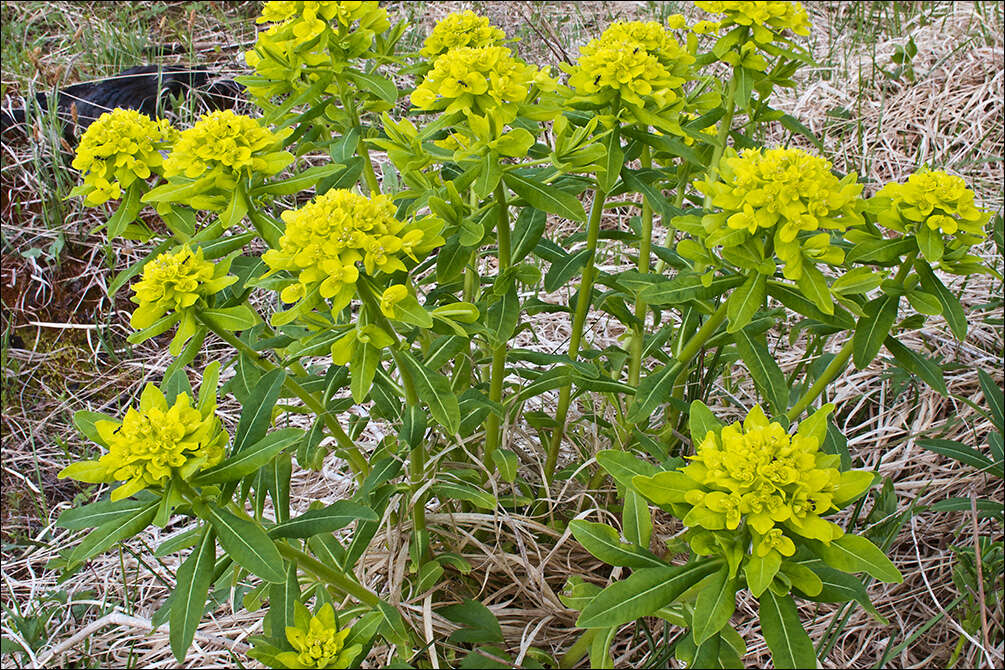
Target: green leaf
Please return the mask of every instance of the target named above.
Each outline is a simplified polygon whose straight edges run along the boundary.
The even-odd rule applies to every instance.
[[[740,66],[735,66],[733,72],[736,83],[735,98],[735,102],[738,107],[746,110],[750,108],[753,86],[754,72]]]
[[[462,629],[454,632],[449,636],[448,641],[466,643],[494,642],[501,642],[503,637],[500,625],[495,615],[483,604],[477,601],[465,598],[462,603],[448,606],[438,609],[437,613],[454,623],[462,625]]]
[[[224,330],[233,331],[238,331],[245,330],[252,327],[257,324],[260,320],[257,314],[247,305],[239,305],[234,307],[202,310],[202,316],[211,318],[215,324]]]
[[[219,213],[219,219],[225,228],[231,228],[237,226],[248,212],[248,206],[247,199],[243,192],[244,186],[239,184],[234,190],[228,203],[224,210]]]
[[[170,646],[176,658],[180,663],[184,662],[187,650],[191,644],[204,610],[214,571],[216,556],[216,546],[213,528],[208,524],[203,527],[198,544],[178,569],[173,601],[170,614]]]
[[[192,484],[201,485],[234,481],[252,473],[268,463],[280,452],[304,438],[305,431],[295,428],[284,428],[268,434],[257,442],[235,453],[217,465],[199,472],[192,480]]]
[[[709,286],[704,286],[699,275],[687,274],[680,274],[670,280],[655,283],[639,292],[639,298],[650,305],[662,306],[669,305],[679,305],[690,300],[707,300],[717,297],[729,289],[740,284],[744,281],[744,277],[740,275],[721,278],[713,280]]]
[[[494,511],[497,506],[496,498],[491,494],[470,484],[450,481],[451,482],[441,481],[432,486],[431,490],[438,497],[445,499],[452,499],[470,502],[479,508]]]
[[[855,364],[858,369],[864,369],[873,361],[883,343],[889,334],[897,316],[899,297],[884,295],[869,302],[865,307],[866,316],[860,319],[856,327],[853,337],[853,355]]]
[[[755,597],[760,597],[770,586],[781,565],[781,555],[776,551],[770,551],[764,556],[751,555],[744,567],[748,588]]]
[[[817,668],[817,661],[812,642],[802,626],[795,603],[790,596],[778,597],[771,590],[767,590],[759,600],[759,612],[763,634],[771,652],[773,664],[777,668]]]
[[[702,560],[684,565],[636,569],[626,580],[612,584],[599,593],[583,610],[576,623],[579,628],[604,628],[621,625],[652,614],[672,601],[689,588],[720,567],[720,560]]]
[[[596,457],[599,464],[624,488],[631,490],[635,488],[633,478],[640,475],[648,477],[654,475],[659,471],[656,466],[644,461],[629,453],[618,449],[610,449],[599,452]]]
[[[725,426],[704,403],[699,400],[693,400],[689,410],[689,430],[694,448],[696,449],[699,443],[704,440],[710,430],[717,433]]]
[[[993,472],[993,461],[975,449],[960,442],[942,439],[923,438],[917,441],[918,445],[925,449],[945,456],[987,472]]]
[[[147,502],[145,507],[133,509],[130,513],[119,516],[99,526],[90,532],[77,547],[73,549],[67,560],[67,565],[72,566],[82,562],[106,550],[119,540],[131,537],[148,527],[156,514],[159,501]]]
[[[497,153],[490,151],[484,157],[481,162],[477,176],[471,187],[478,198],[484,198],[493,192],[503,175],[500,163],[500,159]]]
[[[821,142],[811,130],[794,117],[788,114],[783,114],[778,120],[781,125],[788,130],[793,133],[801,135],[807,139],[820,151],[825,151]]]
[[[720,570],[703,582],[704,587],[699,590],[693,617],[694,624],[692,631],[696,643],[700,645],[717,633],[727,624],[735,609],[736,589],[736,580],[730,577],[728,566],[723,566]]]
[[[727,332],[734,333],[747,325],[764,302],[766,295],[766,276],[758,273],[749,276],[746,281],[731,294],[727,300],[727,317],[729,321]]]
[[[769,402],[775,415],[780,416],[786,412],[788,405],[789,388],[784,375],[774,358],[761,338],[753,338],[745,329],[735,333],[735,341],[738,352],[761,393]]]
[[[666,563],[644,548],[635,544],[629,544],[621,542],[618,532],[611,526],[601,523],[596,523],[583,520],[574,520],[569,523],[569,528],[576,539],[587,551],[600,560],[610,565],[637,568],[668,567]]]
[[[500,473],[503,480],[509,483],[515,482],[517,473],[518,463],[518,459],[517,454],[510,450],[502,449],[496,449],[492,454],[492,459],[493,463]]]
[[[300,590],[297,575],[297,565],[292,562],[288,565],[284,582],[270,584],[268,588],[269,606],[267,615],[268,623],[266,630],[271,630],[270,639],[281,649],[291,649],[286,633],[287,627],[296,627],[296,611],[300,596]]]
[[[585,222],[587,217],[581,202],[575,196],[560,190],[554,186],[547,185],[524,178],[512,172],[506,172],[504,178],[505,183],[518,195],[528,202],[531,206],[549,213],[555,214],[567,219],[578,222]]]
[[[121,236],[127,225],[133,222],[142,207],[141,199],[142,191],[142,183],[135,183],[127,189],[125,196],[113,215],[108,219],[107,226],[107,236],[109,240],[117,238]]]
[[[942,259],[945,249],[941,230],[933,230],[926,225],[918,225],[916,232],[916,237],[919,249],[925,260],[929,263],[937,263]]]
[[[281,369],[275,369],[264,374],[259,380],[244,405],[235,435],[231,456],[236,455],[246,447],[256,443],[265,436],[271,424],[271,414],[274,406],[279,397],[286,378],[285,372]]]
[[[374,511],[367,507],[351,502],[342,500],[321,509],[310,510],[295,518],[270,528],[267,535],[272,538],[305,538],[324,533],[331,533],[346,526],[355,520],[374,522],[379,520]]]
[[[612,190],[619,178],[621,170],[624,164],[624,154],[621,148],[619,133],[616,126],[602,141],[605,150],[600,167],[597,171],[597,189],[607,194]]]
[[[908,372],[916,375],[920,378],[930,387],[939,392],[943,396],[948,397],[948,390],[944,381],[942,368],[934,361],[916,352],[904,345],[891,335],[884,340],[884,345],[902,367]]]
[[[606,629],[600,629],[595,636],[592,641],[589,655],[591,668],[614,668],[614,663],[610,653],[610,649],[619,627],[611,627]]]
[[[236,563],[269,583],[282,583],[285,579],[285,570],[282,558],[274,543],[260,526],[250,521],[242,519],[227,511],[210,505],[209,509],[209,519],[216,531],[221,546]]]
[[[625,420],[630,423],[637,424],[646,421],[655,411],[659,405],[669,400],[676,376],[672,366],[668,365],[648,374],[640,383],[626,415]]]
[[[804,564],[820,578],[822,586],[821,592],[813,596],[803,593],[799,594],[805,599],[816,602],[843,602],[855,600],[872,616],[886,626],[888,622],[873,605],[864,586],[859,578],[829,567],[818,560]]]
[[[124,499],[114,502],[106,500],[67,510],[60,514],[55,525],[59,527],[74,530],[97,527],[115,520],[123,516],[147,509],[151,505],[150,500]]]
[[[433,324],[433,318],[413,295],[407,295],[406,297],[394,305],[394,319],[426,329],[431,328]]]
[[[553,262],[544,278],[544,286],[546,291],[553,292],[565,285],[581,268],[585,266],[592,253],[591,249],[583,249],[574,254],[568,254]]]
[[[420,400],[428,406],[434,419],[444,427],[452,434],[458,431],[460,424],[460,412],[456,395],[451,391],[449,379],[440,374],[432,371],[413,357],[409,351],[401,351],[397,358],[403,366],[405,372],[411,376],[417,394]]]
[[[115,418],[102,413],[81,410],[74,413],[73,418],[73,422],[76,428],[86,437],[93,442],[107,447],[107,445],[98,432],[95,426],[96,422],[104,420],[118,422]]]
[[[835,311],[833,301],[825,278],[822,272],[812,265],[806,265],[800,278],[797,283],[799,288],[806,297],[810,299],[817,308],[826,314],[831,314]]]
[[[1000,386],[998,386],[990,375],[983,370],[978,370],[979,381],[986,403],[990,410],[992,420],[999,432],[1005,432],[1005,393]]]
[[[372,93],[385,102],[393,104],[397,100],[398,94],[398,90],[395,84],[387,78],[374,73],[365,73],[356,71],[351,69],[346,69],[343,74],[348,78],[358,85],[361,89]]]
[[[961,341],[965,339],[968,326],[967,318],[963,308],[957,296],[950,291],[935,274],[930,265],[919,258],[914,264],[923,290],[929,293],[934,294],[942,306],[942,314],[956,338]]]
[[[514,225],[511,237],[511,264],[517,264],[530,253],[541,239],[545,230],[547,217],[546,212],[530,207],[525,207],[521,211]]]
[[[649,547],[652,534],[652,519],[647,500],[632,488],[625,490],[625,501],[622,516],[622,525],[625,537],[633,544],[645,548]]]
[[[471,249],[460,244],[457,235],[451,235],[437,253],[436,262],[436,269],[437,281],[442,284],[450,282],[460,276],[472,255]]]
[[[343,169],[344,165],[337,163],[330,163],[325,165],[313,166],[286,179],[269,183],[252,189],[250,193],[253,197],[262,194],[283,195],[291,195],[312,188],[322,179],[330,176]]]
[[[353,355],[349,362],[350,374],[350,390],[354,402],[362,404],[371,388],[381,357],[381,350],[367,343],[358,341],[354,344]]]
[[[878,547],[866,538],[849,533],[826,544],[815,540],[805,540],[812,550],[826,563],[832,567],[845,572],[864,572],[881,581],[888,583],[901,583],[904,579],[895,566]]]
[[[833,316],[825,313],[819,309],[815,303],[805,297],[800,291],[788,284],[769,279],[767,286],[768,295],[776,299],[789,309],[806,317],[841,330],[849,330],[855,327],[855,320],[843,309],[835,308]]]
[[[490,345],[497,348],[508,342],[513,335],[519,322],[519,299],[515,286],[510,286],[508,290],[494,303],[488,308],[484,324],[486,329]]]

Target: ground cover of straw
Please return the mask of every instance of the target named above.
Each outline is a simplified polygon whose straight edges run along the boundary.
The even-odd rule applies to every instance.
[[[28,647],[31,666],[175,667],[164,628],[150,631],[150,617],[173,587],[178,558],[151,559],[151,548],[184,528],[150,529],[118,551],[100,557],[63,583],[45,564],[80,535],[52,527],[60,511],[93,498],[93,491],[54,477],[65,464],[91,452],[68,422],[75,409],[111,411],[127,406],[147,381],[157,381],[171,359],[155,342],[127,348],[129,302],[103,297],[111,275],[143,255],[141,247],[88,235],[104,214],[59,201],[76,178],[54,155],[59,143],[39,136],[2,145],[2,520],[3,668],[23,662],[11,649]],[[867,174],[878,183],[902,179],[922,163],[959,173],[973,186],[983,207],[1000,213],[1003,205],[1003,30],[1001,5],[991,3],[815,3],[808,7],[815,27],[810,43],[819,66],[802,71],[797,89],[779,92],[774,105],[794,115],[821,137],[837,170]],[[849,368],[830,393],[856,463],[892,478],[900,510],[955,496],[1003,499],[1002,482],[918,447],[917,437],[938,436],[979,445],[991,428],[962,399],[984,404],[975,370],[984,369],[1002,385],[1002,283],[984,276],[954,283],[971,318],[967,341],[955,342],[941,318],[902,336],[903,343],[944,361],[949,399],[899,373],[882,357],[862,372]],[[570,574],[588,575],[600,585],[619,577],[541,517],[531,518],[506,513],[449,515],[433,509],[427,518],[437,540],[470,560],[481,600],[496,613],[517,664],[531,645],[557,655],[576,639],[575,613],[564,608],[556,595]],[[1001,525],[964,514],[923,511],[910,517],[891,547],[891,558],[905,575],[904,584],[870,586],[871,599],[891,624],[883,627],[857,608],[827,659],[825,667],[872,667],[888,648],[932,620],[959,594],[951,579],[952,545],[972,545],[978,535],[1000,539]],[[100,55],[81,53],[81,44],[121,38],[122,23],[101,23],[101,14],[83,3],[3,3],[3,21],[46,47],[20,52],[17,65],[4,53],[4,92],[21,93],[113,73],[144,58],[134,44]],[[641,3],[444,3],[391,3],[391,13],[414,21],[416,44],[436,20],[453,10],[474,8],[520,39],[517,49],[529,62],[550,63],[569,56],[614,19],[659,18],[680,9]],[[182,44],[160,62],[206,63],[239,71],[239,54],[252,43],[257,3],[228,3],[196,8],[186,3],[149,3],[158,13],[151,20],[153,44]],[[401,601],[410,528],[386,522],[357,568],[360,579],[389,599],[425,639],[443,641],[451,627],[430,606],[460,597],[459,579],[449,573],[436,594]],[[187,667],[247,665],[245,640],[261,630],[262,613],[248,610],[219,606],[205,617],[187,660]],[[953,616],[944,616],[889,663],[898,667],[944,666],[963,631]],[[343,463],[331,458],[321,472],[297,471],[293,483],[293,507],[348,498],[354,486]],[[616,501],[612,487],[588,492],[570,478],[549,492],[554,509],[583,508],[592,520],[618,521],[602,509]],[[536,432],[520,417],[505,431],[505,445],[522,455],[521,478],[540,480],[542,453]],[[741,366],[710,394],[722,415],[738,419],[757,397]],[[566,316],[538,315],[518,346],[562,352],[570,331]],[[748,643],[747,666],[765,666],[769,657],[759,631],[755,602],[741,598],[733,622]],[[651,646],[625,626],[611,651],[619,668],[647,663]],[[1001,667],[1002,644],[981,651],[979,635],[965,644],[961,666]],[[598,313],[589,323],[589,336],[598,348],[617,342],[624,328]],[[807,604],[800,612],[814,641],[822,636],[835,607]],[[914,78],[889,76],[895,47],[915,42]],[[790,371],[800,357],[803,339],[788,346],[788,331],[773,332],[782,369]],[[607,447],[581,422],[570,431],[588,454]],[[598,260],[607,272],[629,267],[622,250],[608,246]],[[657,516],[654,538],[666,538],[681,530],[672,519]],[[377,443],[388,427],[372,423],[359,439],[364,448]],[[225,358],[229,352],[221,342],[210,340],[201,362]],[[609,411],[602,398],[585,395],[577,412]],[[568,221],[551,221],[553,239],[575,232]],[[388,649],[378,647],[367,661],[374,668],[389,660]],[[234,427],[240,408],[224,402],[221,416]],[[767,141],[806,143],[777,128]],[[1001,605],[987,613],[1000,641]],[[613,211],[604,227],[623,227],[626,215]],[[14,614],[37,618],[35,631],[15,621]],[[545,395],[532,409],[547,411],[556,399]],[[979,250],[1002,267],[990,241]]]

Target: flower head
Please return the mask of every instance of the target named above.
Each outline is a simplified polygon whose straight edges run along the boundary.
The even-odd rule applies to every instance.
[[[200,410],[192,407],[192,398],[186,393],[179,393],[170,407],[162,391],[152,384],[147,384],[143,391],[138,409],[129,408],[122,421],[100,420],[94,424],[101,444],[110,450],[96,461],[79,462],[66,467],[59,475],[93,483],[120,481],[126,482],[111,493],[112,501],[128,497],[151,486],[164,486],[175,472],[186,480],[199,469],[213,466],[222,461],[228,436],[214,412],[216,404],[208,404]]]
[[[505,33],[497,27],[491,25],[487,17],[479,16],[470,10],[450,14],[438,21],[424,43],[419,55],[431,60],[454,48],[464,47],[500,46],[505,39]]]
[[[774,31],[778,32],[787,29],[798,35],[805,36],[809,34],[810,28],[809,17],[800,2],[768,1],[697,1],[696,6],[710,13],[725,15],[722,25],[726,26],[733,25],[750,26],[753,32],[753,38],[760,43],[768,43],[774,39]]]
[[[411,96],[411,104],[421,110],[444,110],[447,114],[462,112],[473,122],[490,117],[496,120],[497,130],[517,117],[519,104],[524,102],[534,84],[545,89],[553,88],[554,84],[546,70],[539,70],[514,58],[510,50],[500,46],[460,47],[452,49],[437,58],[432,69]]]
[[[797,149],[777,148],[772,149],[747,149],[738,155],[729,149],[720,166],[720,174],[715,182],[697,181],[694,186],[709,197],[711,205],[720,209],[719,213],[706,215],[701,222],[705,234],[703,240],[708,250],[718,246],[738,246],[752,238],[771,235],[777,255],[785,262],[786,277],[800,279],[807,257],[815,262],[840,263],[844,255],[830,246],[829,238],[817,235],[802,239],[799,234],[826,229],[844,230],[863,223],[861,193],[862,187],[853,173],[840,180],[832,174],[830,162]]]
[[[418,253],[425,253],[444,242],[436,231],[417,222],[407,225],[395,218],[395,207],[387,195],[368,198],[346,190],[330,190],[298,210],[289,210],[282,214],[287,229],[279,241],[279,249],[269,249],[262,258],[272,271],[287,270],[295,275],[295,280],[282,291],[281,298],[286,303],[297,302],[317,289],[321,298],[332,298],[334,311],[341,310],[352,298],[360,271],[359,262],[368,274],[373,275],[378,271],[390,273],[406,269],[403,258]]]
[[[347,668],[363,648],[358,643],[346,647],[345,642],[352,631],[349,627],[339,630],[332,604],[326,603],[311,617],[305,607],[298,601],[295,606],[295,626],[286,626],[287,639],[294,650],[278,653],[275,658],[283,666],[289,668],[301,668],[336,669]]]
[[[155,121],[138,111],[117,108],[102,115],[88,127],[81,139],[72,166],[83,174],[84,183],[79,192],[86,194],[84,205],[93,206],[121,197],[121,192],[137,180],[147,179],[155,171],[159,173],[163,160],[159,150],[166,148],[177,134],[166,120]]]
[[[579,96],[602,103],[618,100],[640,107],[645,107],[647,103],[661,111],[679,101],[683,107],[681,87],[687,80],[690,66],[695,60],[659,22],[616,22],[609,26],[600,37],[591,41],[581,49],[580,59],[570,71],[569,82]]]

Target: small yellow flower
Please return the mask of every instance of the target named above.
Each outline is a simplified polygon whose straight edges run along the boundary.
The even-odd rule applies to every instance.
[[[431,60],[452,49],[460,47],[471,47],[500,46],[505,39],[505,33],[500,29],[491,25],[488,18],[479,16],[470,10],[450,14],[438,21],[424,43],[419,55]]]
[[[808,15],[800,2],[768,1],[698,1],[694,5],[712,14],[723,14],[726,18],[721,22],[725,26],[734,25],[751,26],[755,40],[760,43],[768,43],[774,39],[773,31],[791,30],[795,34],[805,36],[809,34],[810,26]]]
[[[990,218],[990,213],[981,211],[974,204],[975,195],[962,178],[939,171],[921,171],[911,175],[905,184],[893,183],[887,184],[877,192],[876,199],[889,199],[890,206],[878,214],[879,222],[899,232],[915,232],[923,225],[931,230],[947,236],[957,236],[972,244],[984,237],[984,226]]]
[[[122,189],[127,189],[134,181],[147,179],[154,172],[159,173],[163,162],[160,150],[167,148],[178,132],[165,120],[155,121],[138,111],[116,108],[110,112],[103,114],[90,126],[81,138],[72,166],[83,174],[84,184],[78,193],[86,193],[84,204],[90,206],[101,204],[108,200],[121,198]]]
[[[201,246],[194,252],[186,245],[176,251],[162,253],[144,266],[141,280],[132,285],[135,295],[130,299],[139,306],[133,313],[130,323],[134,329],[147,328],[168,312],[181,312],[192,307],[200,300],[219,291],[237,281],[237,276],[225,276],[226,268],[204,260]]]
[[[282,652],[276,655],[276,660],[285,668],[299,668],[338,669],[347,668],[362,649],[361,645],[356,644],[346,647],[345,642],[351,631],[349,627],[339,630],[332,604],[326,603],[314,615],[308,619],[309,614],[301,603],[297,602],[295,617],[297,625],[286,627],[286,636],[294,651]]]
[[[126,482],[111,493],[112,501],[128,497],[146,488],[164,486],[175,472],[184,479],[188,479],[199,469],[213,466],[222,461],[228,437],[214,411],[215,405],[205,407],[202,412],[192,407],[192,399],[187,393],[178,394],[170,407],[164,395],[154,384],[147,384],[143,391],[138,409],[129,408],[122,421],[99,420],[94,424],[101,442],[109,451],[97,460],[73,463],[59,473],[59,478],[68,477],[91,483],[121,481]]]

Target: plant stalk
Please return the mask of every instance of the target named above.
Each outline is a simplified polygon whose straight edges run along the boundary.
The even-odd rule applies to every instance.
[[[607,193],[597,189],[595,193],[588,224],[587,239],[588,254],[583,272],[577,300],[569,346],[568,354],[571,359],[576,360],[579,350],[586,319],[592,299],[592,292],[595,273],[595,260],[602,214]],[[555,430],[550,444],[544,469],[547,484],[553,481],[559,451],[564,434],[571,396],[571,384],[562,387],[557,410]]]
[[[295,562],[306,571],[311,572],[314,576],[343,593],[350,595],[359,601],[371,607],[376,607],[379,601],[379,597],[375,593],[338,571],[326,565],[303,551],[293,547],[284,541],[273,542],[282,556]]]
[[[631,345],[631,358],[629,370],[629,384],[638,387],[642,363],[642,354],[644,342],[646,316],[648,308],[646,302],[638,298],[635,307],[635,315],[639,322],[634,328]],[[650,269],[653,226],[653,212],[650,203],[644,198],[641,219],[641,236],[637,266],[640,273],[647,274]],[[643,168],[651,168],[652,164],[650,149],[648,145],[644,145],[641,154],[641,164]]]
[[[507,200],[505,187],[501,179],[495,190],[496,205],[498,209],[497,228],[498,257],[499,265],[497,279],[511,266],[511,247]],[[501,403],[508,343],[503,342],[494,348],[490,372],[489,400],[495,403]],[[492,468],[492,455],[501,443],[500,417],[490,411],[485,422],[486,437],[484,451],[485,467]]]

